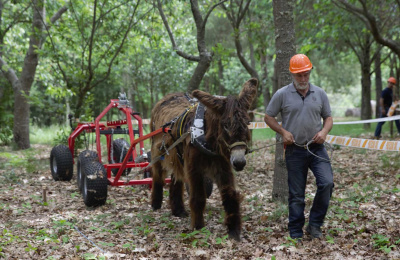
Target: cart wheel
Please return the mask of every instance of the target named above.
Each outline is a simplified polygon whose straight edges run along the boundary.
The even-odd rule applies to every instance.
[[[119,139],[114,140],[112,145],[113,147],[113,157],[114,157],[111,163],[121,163],[124,159],[127,153],[130,146],[128,142],[125,139],[121,138]],[[127,175],[130,173],[131,169],[132,168],[126,168],[122,175],[126,176]],[[112,169],[112,172],[115,177],[116,173],[117,175],[118,169]],[[128,161],[133,161],[133,157],[132,154]],[[121,155],[122,153],[122,157]]]
[[[107,188],[108,184],[107,173],[104,167],[100,162],[96,161],[90,161],[82,165],[82,175],[83,179],[82,188],[82,194],[84,202],[86,206],[91,207],[100,206],[105,204],[107,197]]]
[[[205,176],[204,182],[204,186],[205,184],[207,198],[209,198],[211,196],[213,189],[213,183],[211,179],[206,177]],[[189,196],[190,196],[190,192],[188,183],[186,181],[185,184],[186,190]]]
[[[77,165],[77,183],[78,189],[81,193],[82,192],[83,180],[83,176],[82,169],[85,164],[92,161],[98,161],[98,157],[97,152],[89,150],[83,150],[79,155]]]
[[[51,150],[50,159],[50,164],[51,172],[52,176],[55,181],[69,181],[72,179],[73,173],[73,160],[72,155],[69,149],[66,145],[57,145]]]

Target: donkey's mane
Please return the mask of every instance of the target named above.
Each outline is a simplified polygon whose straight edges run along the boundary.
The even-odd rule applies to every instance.
[[[227,127],[229,127],[229,130],[234,134],[232,135],[236,135],[240,132],[243,132],[244,129],[246,129],[250,119],[247,112],[244,107],[236,96],[228,96],[226,100],[226,108],[221,118],[221,124]]]
[[[247,130],[248,124],[250,120],[248,113],[245,109],[245,105],[240,103],[239,98],[235,96],[227,96],[224,101],[225,103],[225,108],[222,114],[219,113],[210,109],[207,110],[209,122],[207,123],[206,138],[213,146],[214,150],[218,150],[218,142],[224,140],[224,127],[230,132],[232,136],[245,135],[245,139],[247,140],[250,138]],[[222,151],[219,151],[219,154],[223,155]]]

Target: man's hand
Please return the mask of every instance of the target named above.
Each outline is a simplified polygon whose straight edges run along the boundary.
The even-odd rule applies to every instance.
[[[274,117],[268,116],[270,115],[265,114],[264,120],[267,125],[273,130],[281,135],[282,135],[284,145],[290,145],[294,143],[295,141],[293,136],[292,133],[291,133],[286,130],[280,125],[279,124]]]
[[[285,130],[282,131],[283,143],[286,145],[290,145],[294,143],[295,141],[293,136],[292,133],[289,132]]]
[[[323,144],[325,141],[327,137],[327,133],[323,130],[322,130],[316,134],[313,138],[314,143],[321,144]]]
[[[315,142],[313,143],[322,144],[324,143],[326,139],[328,134],[332,128],[333,124],[333,120],[332,117],[328,117],[323,120],[323,126],[322,130],[317,133],[312,139]]]

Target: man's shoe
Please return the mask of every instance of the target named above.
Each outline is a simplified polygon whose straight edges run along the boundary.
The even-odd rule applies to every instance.
[[[312,239],[316,238],[320,238],[322,237],[322,233],[321,228],[316,226],[308,225],[306,229],[306,232],[310,235]]]

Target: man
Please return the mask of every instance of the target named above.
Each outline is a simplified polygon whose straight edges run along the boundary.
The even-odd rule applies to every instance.
[[[388,82],[388,84],[386,88],[382,91],[381,96],[379,100],[380,110],[381,114],[380,118],[382,118],[386,117],[393,100],[393,90],[395,86],[396,82],[396,80],[394,77],[390,77],[387,82]],[[383,121],[384,122],[379,122],[376,127],[374,137],[375,135],[375,139],[380,139],[381,137],[381,133],[382,127],[385,122]],[[399,120],[395,120],[395,122],[399,135],[400,133],[400,124]]]
[[[333,173],[327,152],[324,145],[327,136],[333,124],[329,102],[325,91],[309,82],[312,65],[308,57],[303,54],[296,54],[291,59],[289,68],[294,82],[277,91],[273,96],[266,110],[265,121],[273,130],[281,135],[286,148],[285,153],[286,165],[288,172],[289,202],[289,222],[288,226],[291,238],[300,240],[303,236],[303,227],[305,223],[304,209],[305,205],[305,191],[307,180],[308,168],[312,171],[316,179],[317,190],[309,216],[309,223],[306,229],[311,238],[322,238],[321,228],[328,208],[333,188]],[[275,118],[279,112],[282,117],[282,127]],[[323,126],[320,119],[323,118]]]

